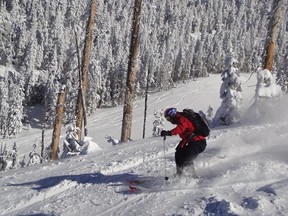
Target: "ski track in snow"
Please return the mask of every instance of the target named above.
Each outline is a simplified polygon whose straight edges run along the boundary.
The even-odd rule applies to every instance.
[[[88,123],[91,128],[92,126],[96,129],[107,128],[107,127],[112,125],[119,124],[120,127],[121,125],[121,120],[122,122],[121,116],[117,115],[119,114],[119,109],[115,109],[111,111],[105,111],[105,113],[99,114],[95,117],[92,123]],[[165,92],[158,96],[152,96],[152,97],[148,99],[151,101],[148,106],[152,107],[156,106],[162,102],[162,101],[167,100],[167,97],[169,97],[170,92]],[[177,107],[177,105],[181,104],[186,96],[196,92],[198,91],[198,85],[199,81],[196,82],[197,86],[196,89],[185,90],[185,93],[181,95],[179,101],[169,106],[171,106]],[[106,119],[104,124],[100,124],[101,120],[105,119],[110,116],[114,116],[115,114],[115,117],[111,120],[107,122]],[[143,107],[138,105],[137,106],[137,102],[135,102],[133,112],[137,112],[138,109],[143,109]],[[132,120],[135,121],[135,119]]]
[[[157,94],[156,96],[152,95],[153,96],[149,97],[149,100],[153,101],[150,103],[149,104],[150,107],[154,107],[154,106],[159,104],[160,102],[165,100],[166,97],[170,94],[172,93],[168,92],[165,92],[159,96]],[[155,97],[156,99],[156,100],[154,99]]]
[[[246,208],[253,208],[261,204],[259,202],[266,199],[254,197],[252,192],[251,196],[246,198],[241,196],[237,191],[243,190],[244,187],[246,191],[247,190],[245,182],[240,181],[229,184],[217,185],[201,183],[201,181],[191,186],[185,184],[172,187],[157,187],[148,189],[143,191],[139,193],[132,194],[126,199],[118,204],[107,210],[97,215],[134,215],[133,209],[138,210],[142,203],[154,197],[157,197],[165,200],[165,197],[171,197],[175,193],[187,194],[191,193],[200,195],[198,202],[205,197],[205,194],[211,194],[211,198],[206,201],[204,208],[208,212],[215,213],[215,209],[224,213],[218,215],[226,215],[230,210],[232,204],[238,200],[242,200],[242,205]],[[270,183],[274,183],[278,181],[278,179],[271,179],[268,181],[247,181],[249,184],[249,188],[254,187],[258,187],[260,192],[262,187],[265,189]],[[226,193],[219,192],[222,191],[230,191],[234,195],[227,201],[220,198]],[[185,216],[189,211],[187,200],[183,209],[179,209]],[[195,213],[195,205],[192,201],[192,212],[189,213]],[[215,191],[219,191],[218,193],[215,193]],[[152,213],[147,215],[153,215]],[[275,199],[272,198],[271,201]]]
[[[192,89],[188,91],[186,90],[184,94],[183,93],[179,101],[176,103],[170,106],[172,107],[176,107],[184,101],[184,99],[187,95],[191,95],[193,93],[197,92],[199,87],[198,88],[199,81],[196,82],[197,86],[196,89]]]
[[[115,162],[111,164],[105,164],[104,167],[100,168],[102,174],[107,174],[115,173],[115,170],[117,170],[117,172],[122,172],[128,170],[132,170],[132,168],[150,163],[154,161],[158,161],[160,157],[160,159],[164,159],[164,150],[162,151],[158,151],[154,152],[144,153],[138,156],[133,155],[130,157],[125,159],[118,162]],[[173,152],[174,154],[175,149],[174,145],[169,147],[166,147],[165,151],[167,155],[171,154]]]
[[[89,127],[93,127],[95,129],[107,128],[107,127],[120,122],[121,124],[121,116],[119,116],[119,110],[117,109],[113,109],[115,110],[109,110],[97,115],[93,120],[92,122],[88,124]],[[111,117],[109,116],[114,116],[111,120],[107,121],[107,117]],[[105,123],[101,123],[102,120]]]
[[[119,117],[119,109],[121,109],[122,108],[118,108],[110,111],[106,111],[100,114],[97,114],[92,123],[89,124],[90,128],[92,125],[95,129],[106,128],[114,124],[115,126],[115,123],[120,125],[122,120],[121,117],[120,115]],[[168,92],[164,92],[161,96],[157,96],[155,101],[155,95],[148,99],[155,102],[149,102],[149,106],[152,107],[157,104],[164,100],[167,95],[172,94]],[[134,102],[134,106],[133,111],[137,113],[137,109],[142,108],[141,106],[137,105],[137,102]],[[111,120],[107,122],[107,120],[106,122],[107,117],[114,116],[115,114],[115,117]],[[104,119],[105,124],[100,124],[100,121]],[[111,119],[110,117],[109,119]],[[95,125],[97,126],[94,126]]]
[[[45,202],[45,200],[62,193],[67,193],[67,189],[68,190],[77,186],[77,183],[72,181],[63,180],[61,183],[45,191],[41,191],[37,193],[31,194],[32,197],[27,199],[28,200],[22,200],[18,203],[9,207],[1,213],[3,215],[12,213],[20,210],[30,206],[39,202]]]
[[[132,207],[132,210],[134,206],[138,206],[142,204],[141,203],[145,202],[146,199],[150,199],[148,198],[154,195],[152,194],[147,194],[141,193],[143,194],[137,194],[133,196],[128,197],[127,200],[126,200],[115,206],[107,210],[97,214],[99,215],[97,216],[115,215],[121,215],[121,212],[126,212],[125,210],[131,209]]]

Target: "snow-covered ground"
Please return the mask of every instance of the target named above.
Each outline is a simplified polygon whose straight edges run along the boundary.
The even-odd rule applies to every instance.
[[[144,100],[135,101],[132,136],[133,141],[114,146],[106,141],[107,134],[119,139],[121,130],[122,107],[97,110],[95,115],[89,117],[89,123],[88,132],[99,149],[91,153],[56,161],[3,172],[0,173],[0,215],[98,215],[146,215],[251,215],[288,215],[287,201],[288,197],[288,151],[287,144],[288,132],[287,97],[283,97],[280,105],[274,108],[274,116],[266,112],[261,121],[256,121],[252,115],[239,124],[228,127],[220,127],[212,129],[206,150],[197,159],[195,163],[197,174],[201,177],[196,180],[185,178],[178,182],[172,177],[175,171],[174,156],[174,149],[180,139],[176,136],[167,138],[165,143],[161,137],[152,137],[153,112],[162,108],[175,107],[180,110],[187,107],[206,112],[210,104],[213,108],[215,113],[220,104],[219,91],[221,83],[220,75],[214,75],[210,77],[198,79],[185,84],[178,84],[176,88],[166,92],[155,93],[149,96],[149,103],[146,133],[146,138],[142,139]],[[25,131],[17,137],[17,143],[20,156],[29,152],[35,140],[42,138],[40,129],[33,129]],[[245,107],[250,106],[255,90],[256,81],[255,76],[248,80],[248,75],[242,75],[243,97]],[[147,180],[141,185],[150,188],[141,192],[130,192],[126,182],[132,179],[140,179]],[[46,134],[47,146],[51,135],[50,130]],[[167,123],[164,129],[169,129],[173,126]],[[164,176],[170,176],[169,180],[165,182]]]

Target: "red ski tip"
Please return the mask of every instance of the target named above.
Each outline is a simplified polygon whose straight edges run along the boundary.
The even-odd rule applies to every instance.
[[[130,192],[134,192],[133,193],[141,191],[141,189],[137,187],[133,186],[129,186]]]

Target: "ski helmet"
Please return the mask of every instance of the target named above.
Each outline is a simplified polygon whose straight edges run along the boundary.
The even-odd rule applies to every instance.
[[[169,108],[167,109],[166,109],[164,113],[164,117],[169,121],[175,117],[177,112],[177,109],[175,108]]]

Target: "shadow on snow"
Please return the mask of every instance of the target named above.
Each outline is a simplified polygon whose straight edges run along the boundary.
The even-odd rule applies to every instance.
[[[41,179],[36,181],[28,182],[17,184],[9,184],[6,186],[32,186],[32,189],[39,191],[47,189],[55,186],[59,184],[63,181],[65,180],[74,181],[80,184],[119,184],[127,182],[128,180],[135,179],[140,179],[139,175],[138,175],[127,173],[111,175],[105,175],[101,173],[97,172],[99,173],[91,173],[75,175],[70,175],[54,176],[46,178]]]

